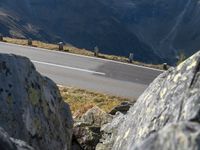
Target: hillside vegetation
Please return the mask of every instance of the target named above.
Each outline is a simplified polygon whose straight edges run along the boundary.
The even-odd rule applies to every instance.
[[[122,102],[129,101],[129,99],[110,95],[109,94],[105,94],[94,92],[87,90],[70,87],[65,87],[61,86],[59,87],[61,95],[64,101],[68,103],[74,116],[75,117],[79,117],[92,107],[97,106],[103,110],[107,112],[111,111],[114,107],[119,105]]]

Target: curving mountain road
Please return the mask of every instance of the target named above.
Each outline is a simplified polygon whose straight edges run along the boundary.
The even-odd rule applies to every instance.
[[[162,71],[145,67],[144,67],[107,60],[67,53],[48,50],[44,49],[25,46],[22,46],[0,42],[0,53],[10,53],[25,56],[29,58],[35,65],[37,70],[42,74],[52,79],[58,84],[66,86],[73,86],[78,88],[82,88],[91,90],[129,98],[137,98],[147,87]]]

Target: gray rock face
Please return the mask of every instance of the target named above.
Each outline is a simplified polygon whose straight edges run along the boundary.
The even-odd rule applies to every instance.
[[[200,143],[199,145],[200,139],[200,125],[199,123],[187,122],[182,122],[180,123],[170,124],[162,129],[157,133],[153,134],[141,143],[137,145],[132,149],[134,150],[196,150],[200,149]]]
[[[81,122],[85,122],[85,123],[96,126],[102,126],[102,125],[107,123],[112,120],[112,116],[108,114],[99,108],[100,107],[95,106],[94,107],[90,109],[84,114],[83,115],[81,118]]]
[[[134,105],[130,109],[127,115],[122,116],[120,120],[124,120],[123,122],[118,124],[114,131],[115,133],[111,132],[111,137],[113,137],[109,144],[111,148],[109,149],[118,150],[131,150],[135,145],[139,144],[153,133],[157,132],[165,126],[172,123],[176,123],[182,121],[192,121],[199,122],[200,102],[200,51],[175,68],[172,68],[160,75],[148,88],[140,97]],[[108,137],[109,134],[105,131],[114,126],[111,122],[104,131],[104,134]],[[108,138],[99,144],[104,144],[105,141],[109,141]],[[117,119],[112,120],[117,122]]]
[[[0,149],[3,150],[34,150],[34,149],[23,141],[12,138],[0,127]]]
[[[123,114],[119,112],[117,112],[114,117],[113,120],[106,124],[102,126],[100,132],[101,130],[102,136],[99,143],[97,144],[96,149],[97,150],[108,150],[112,149],[113,144],[116,139],[117,134],[117,130],[121,123],[123,123],[125,118]]]
[[[127,115],[124,123],[120,126],[118,130],[117,139],[114,144],[113,149],[118,150],[125,150],[130,149],[137,143],[144,139],[152,133],[157,131],[163,127],[167,124],[184,120],[199,120],[200,104],[199,97],[200,99],[200,80],[199,76],[200,72],[200,52],[199,52],[193,56],[183,63],[178,66],[177,68],[169,70],[158,77],[141,96],[130,110]]]
[[[44,150],[53,150],[57,149],[62,150],[66,150],[70,149],[71,145],[72,132],[73,122],[69,106],[62,101],[59,91],[55,83],[49,79],[42,76],[36,71],[32,63],[26,58],[14,55],[0,54],[0,124],[8,133],[11,137],[25,141],[37,150],[41,149]]]
[[[112,120],[112,116],[101,110],[99,107],[95,106],[87,111],[81,118],[80,121],[77,121],[74,126],[73,133],[76,140],[81,146],[84,150],[94,150],[96,146],[99,142],[99,140],[101,137],[100,129],[102,125],[103,125],[111,121]]]

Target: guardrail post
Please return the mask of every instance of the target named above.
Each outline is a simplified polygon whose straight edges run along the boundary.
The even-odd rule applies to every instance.
[[[129,56],[129,63],[132,63],[133,59],[133,53],[130,53]]]
[[[64,49],[64,43],[63,42],[59,42],[58,44],[60,52],[61,51]]]
[[[28,40],[28,45],[31,46],[32,46],[32,39],[30,37]]]
[[[99,53],[99,48],[96,46],[94,49],[94,56],[97,57],[98,57]]]
[[[163,69],[166,70],[168,69],[168,67],[167,63],[163,63]]]
[[[3,35],[0,34],[0,41],[3,41]]]

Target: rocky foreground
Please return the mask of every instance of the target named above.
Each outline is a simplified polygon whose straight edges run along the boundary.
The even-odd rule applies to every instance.
[[[89,110],[80,118],[76,119],[74,125],[70,110],[68,105],[62,101],[57,86],[50,80],[40,75],[35,69],[32,63],[27,59],[23,57],[12,55],[0,55],[0,148],[2,150],[60,150],[94,150],[92,149],[101,150],[191,150],[200,149],[200,56],[200,52],[198,52],[177,67],[171,68],[159,76],[146,90],[140,97],[135,104],[123,103],[115,108],[108,114],[96,107]]]
[[[200,110],[200,52],[198,52],[177,67],[176,68],[172,68],[160,75],[148,88],[140,97],[134,105],[130,109],[126,115],[121,114],[116,117],[108,124],[104,125],[101,129],[103,134],[102,138],[97,146],[96,150],[106,150],[110,149],[115,150],[145,150],[143,149],[152,150],[191,150],[200,148]]]
[[[17,143],[12,138],[21,140],[25,142],[31,146],[36,150],[67,150],[71,148],[72,130],[73,122],[70,110],[68,105],[63,102],[56,84],[49,79],[40,75],[35,69],[32,63],[26,58],[18,56],[13,55],[1,54],[0,57],[0,126],[3,128],[0,133],[0,150],[7,150],[8,148],[4,148],[6,143],[9,147],[9,148],[15,150],[13,149],[25,150],[22,144],[18,144],[23,147],[16,148],[13,143]]]

